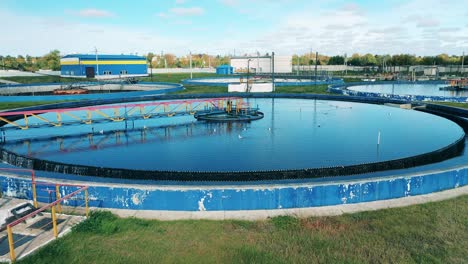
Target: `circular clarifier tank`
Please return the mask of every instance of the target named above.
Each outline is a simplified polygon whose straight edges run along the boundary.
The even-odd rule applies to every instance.
[[[298,99],[244,99],[264,113],[264,119],[248,122],[212,122],[198,121],[191,115],[129,121],[95,123],[56,127],[45,127],[23,130],[7,130],[4,149],[25,157],[49,161],[59,164],[73,164],[85,166],[137,170],[157,171],[234,172],[291,170],[358,165],[401,159],[436,151],[444,148],[464,138],[464,130],[453,122],[441,117],[421,112],[380,105],[338,101]],[[41,116],[50,120],[56,114],[46,113]],[[18,125],[25,120],[17,120]]]
[[[374,93],[392,95],[417,95],[433,97],[468,97],[468,90],[461,90],[459,91],[440,89],[448,86],[448,84],[442,83],[434,84],[436,83],[428,84],[416,84],[406,83],[402,84],[394,83],[392,84],[374,84],[362,85],[350,86],[346,89],[350,90],[360,92]]]

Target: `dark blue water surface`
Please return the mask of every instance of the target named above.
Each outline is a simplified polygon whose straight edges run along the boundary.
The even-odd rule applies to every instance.
[[[450,85],[446,84],[368,84],[370,85],[365,85],[351,86],[347,88],[350,90],[364,92],[380,93],[384,94],[405,95],[417,95],[434,96],[457,97],[468,97],[468,91],[449,91],[439,90],[440,87],[445,87]]]
[[[446,119],[425,113],[384,106],[345,102],[295,99],[248,99],[252,106],[258,106],[265,115],[264,119],[247,123],[209,123],[197,121],[191,116],[164,118],[124,122],[119,122],[21,130],[8,130],[6,134],[7,142],[5,148],[21,154],[53,161],[85,165],[120,168],[152,170],[203,171],[235,171],[293,169],[347,165],[395,159],[426,153],[446,146],[463,137],[464,132],[458,125]],[[47,114],[43,117],[52,117],[55,115]],[[380,145],[377,144],[380,130]]]

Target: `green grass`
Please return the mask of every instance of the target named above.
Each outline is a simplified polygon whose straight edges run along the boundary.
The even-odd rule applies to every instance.
[[[108,212],[93,212],[90,219],[75,227],[72,233],[53,242],[18,263],[190,263],[466,263],[468,259],[468,195],[454,199],[435,203],[331,217],[319,217],[300,219],[285,216],[273,218],[269,220],[252,222],[235,220],[225,221],[192,220],[176,221],[161,221],[130,218],[118,218]]]
[[[439,104],[455,107],[464,108],[468,108],[468,103],[460,103],[444,102],[434,102],[432,103]]]
[[[179,91],[173,93],[176,94],[189,94],[208,93],[226,93],[228,92],[228,88],[227,87],[219,86],[198,86],[188,85],[184,85],[184,88],[186,89]]]
[[[8,102],[0,103],[0,110],[14,109],[17,108],[33,106],[49,104],[64,102],[67,102],[65,101],[52,101],[48,102],[46,101],[36,102],[32,101],[34,102]]]
[[[59,76],[33,76],[29,77],[25,76],[17,76],[15,77],[2,77],[1,79],[27,84],[36,83],[49,83],[70,82],[77,82],[96,81],[93,79],[87,79],[67,78],[63,78]]]
[[[183,80],[186,79],[190,79],[190,73],[170,73],[162,74],[164,73],[159,73],[157,74],[153,74],[153,78],[149,77],[145,77],[139,78],[139,80],[144,81],[164,82],[179,83]],[[222,77],[225,75],[218,75],[215,73],[193,73],[193,78],[215,77]]]
[[[331,94],[327,92],[328,85],[311,85],[309,86],[284,86],[276,87],[275,93],[304,93],[325,94]]]

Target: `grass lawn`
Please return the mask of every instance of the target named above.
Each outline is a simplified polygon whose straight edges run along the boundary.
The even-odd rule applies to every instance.
[[[219,86],[200,86],[188,85],[184,85],[184,88],[186,89],[179,91],[173,93],[176,94],[189,94],[208,93],[226,93],[228,92],[228,88],[227,87]]]
[[[14,109],[17,108],[32,106],[57,103],[64,102],[66,101],[59,101],[41,102],[36,102],[32,101],[34,102],[8,102],[0,103],[0,110]]]
[[[190,73],[170,73],[162,74],[164,73],[160,73],[156,74],[153,74],[153,76],[152,81],[157,82],[164,82],[179,83],[183,80],[186,79],[190,79]],[[215,73],[193,73],[193,78],[215,77],[222,77],[225,75],[218,75]],[[151,81],[151,77],[149,76],[147,77],[137,78],[142,81]]]
[[[14,77],[2,77],[1,79],[27,84],[36,83],[50,83],[69,82],[78,82],[95,81],[92,79],[87,79],[67,78],[63,78],[59,76],[18,76]]]
[[[464,108],[468,108],[468,103],[460,103],[444,102],[434,102],[432,103],[446,105],[454,107]]]
[[[466,263],[468,259],[468,194],[455,199],[434,203],[338,216],[302,219],[290,217],[277,217],[264,221],[219,221],[197,220],[171,221],[144,220],[132,218],[118,218],[107,212],[94,212],[89,220],[75,227],[72,233],[53,242],[18,263],[189,263]]]
[[[328,85],[312,85],[308,86],[284,86],[276,87],[276,93],[305,93],[324,94],[329,94],[331,93],[327,92]]]

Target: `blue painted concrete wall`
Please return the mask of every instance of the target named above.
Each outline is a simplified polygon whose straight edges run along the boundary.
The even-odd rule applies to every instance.
[[[140,188],[123,185],[116,185],[109,187],[98,184],[89,187],[90,206],[105,208],[144,210],[201,211],[281,209],[315,207],[365,202],[398,198],[431,193],[460,187],[468,184],[468,167],[445,171],[431,172],[422,175],[389,177],[360,181],[354,180],[335,183],[315,183],[296,185],[276,185],[228,186],[222,187],[206,186],[202,187],[176,186],[162,188],[150,185],[144,185]],[[31,199],[30,179],[19,179],[6,176],[0,176],[1,188],[3,195]],[[49,202],[49,194],[47,188],[38,188],[39,201]],[[71,186],[69,190],[62,193],[69,193],[77,188]]]

